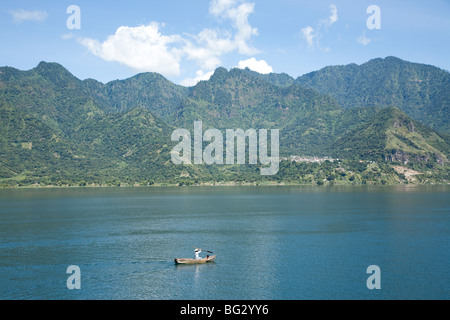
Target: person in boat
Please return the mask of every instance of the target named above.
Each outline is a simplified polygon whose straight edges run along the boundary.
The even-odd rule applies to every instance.
[[[195,259],[201,260],[202,258],[200,257],[201,249],[195,249]]]

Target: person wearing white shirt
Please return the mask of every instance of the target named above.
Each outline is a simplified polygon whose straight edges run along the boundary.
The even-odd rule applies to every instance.
[[[201,260],[202,258],[200,256],[201,251],[202,253],[201,249],[195,249],[195,259]]]

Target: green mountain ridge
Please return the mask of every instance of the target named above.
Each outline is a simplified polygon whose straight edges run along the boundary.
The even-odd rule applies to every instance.
[[[164,78],[162,75],[155,73],[141,73],[131,78],[123,80],[118,80],[103,84],[92,79],[85,80],[83,83],[89,93],[103,109],[109,112],[123,112],[138,107],[142,107],[149,110],[157,116],[169,122],[170,122],[183,98],[188,95],[189,88],[177,85]]]
[[[438,131],[450,134],[450,73],[433,66],[408,62],[395,57],[388,57],[384,59],[379,58],[371,60],[361,65],[352,64],[344,66],[330,66],[300,77],[295,80],[296,85],[310,87],[320,92],[329,94],[338,101],[342,107],[347,108],[366,106],[396,106],[414,119],[423,123]]]
[[[373,116],[371,120],[350,131],[338,139],[333,144],[329,150],[332,155],[347,158],[397,162],[405,164],[409,162],[427,162],[431,159],[441,165],[447,164],[450,151],[450,143],[441,136],[426,126],[416,121],[397,108],[393,107],[383,108]]]
[[[175,124],[185,128],[190,128],[195,120],[202,120],[206,127],[212,127],[220,129],[235,128],[247,129],[252,128],[280,129],[284,134],[281,138],[281,149],[283,153],[288,154],[306,153],[310,154],[319,153],[332,137],[332,124],[335,118],[345,111],[329,96],[320,94],[314,90],[293,85],[286,87],[279,87],[267,82],[261,78],[253,76],[244,70],[236,69],[229,71],[223,68],[218,68],[210,80],[201,82],[191,89],[190,93],[181,103]]]
[[[448,106],[447,92],[443,92],[448,74],[441,74],[441,70],[427,65],[429,79],[441,78],[443,86],[432,90],[427,85],[428,95],[421,97],[422,89],[414,91],[399,79],[395,92],[411,92],[403,97],[419,97],[412,109],[405,101],[397,108],[384,106],[390,99],[372,101],[368,99],[361,105],[354,98],[358,94],[348,88],[347,96],[341,96],[342,84],[353,76],[359,78],[358,70],[367,66],[330,67],[326,76],[308,75],[312,82],[296,79],[284,74],[262,75],[249,70],[218,68],[210,79],[188,88],[176,85],[157,73],[144,73],[125,80],[117,80],[104,84],[93,79],[79,80],[60,64],[42,62],[35,68],[24,72],[10,67],[0,67],[0,185],[12,186],[36,184],[45,185],[101,185],[172,183],[179,184],[219,182],[266,182],[301,181],[305,183],[351,183],[367,181],[372,175],[352,175],[352,166],[360,166],[355,160],[380,161],[390,178],[382,178],[395,184],[402,181],[389,167],[389,163],[409,164],[420,170],[427,168],[438,174],[423,181],[444,181],[448,176],[449,136],[446,132],[446,115],[438,122],[434,113],[443,114]],[[174,128],[185,128],[192,131],[194,121],[203,120],[204,128],[233,129],[280,129],[281,156],[302,155],[348,159],[350,166],[342,167],[337,163],[331,166],[282,164],[278,176],[265,178],[260,177],[258,166],[175,166],[171,161],[170,152],[176,143],[169,141]],[[379,83],[392,78],[392,74],[411,74],[410,68],[419,75],[418,66],[396,58],[386,58],[368,62],[369,65],[383,63],[398,65],[383,69],[382,75],[374,75],[372,81]],[[331,90],[328,83],[338,76],[340,85]],[[441,134],[421,123],[431,121]],[[417,110],[426,111],[428,117],[423,117]],[[343,68],[343,73],[336,73],[335,68]],[[382,181],[377,176],[373,183]]]

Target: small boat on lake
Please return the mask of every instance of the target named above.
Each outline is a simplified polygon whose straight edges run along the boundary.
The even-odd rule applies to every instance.
[[[174,259],[175,264],[203,264],[214,261],[216,257],[216,255],[202,259]]]

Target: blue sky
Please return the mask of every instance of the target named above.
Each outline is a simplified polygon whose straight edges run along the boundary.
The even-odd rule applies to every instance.
[[[289,74],[294,77],[331,65],[354,63],[360,64],[377,57],[395,56],[410,61],[434,65],[450,71],[450,1],[446,0],[397,0],[334,0],[326,1],[280,0],[183,0],[150,1],[136,0],[121,1],[49,0],[2,0],[0,7],[0,65],[26,70],[33,68],[41,61],[58,62],[80,79],[93,78],[103,82],[127,78],[141,72],[158,72],[177,84],[192,85],[197,81],[208,78],[215,68],[222,66],[228,69],[235,67],[248,67],[262,73],[272,72]],[[366,11],[370,5],[376,5],[380,10],[381,29],[369,29],[366,22],[373,14]],[[69,29],[66,21],[73,15],[67,12],[69,5],[76,5],[80,10],[80,29]]]

